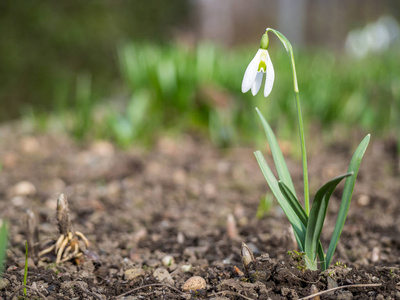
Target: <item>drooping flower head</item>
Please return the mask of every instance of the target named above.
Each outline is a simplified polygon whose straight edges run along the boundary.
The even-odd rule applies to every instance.
[[[245,93],[251,89],[252,94],[256,95],[260,89],[262,82],[264,73],[266,74],[266,78],[264,90],[264,96],[267,97],[270,93],[272,89],[275,75],[274,70],[268,51],[269,41],[267,33],[265,33],[262,38],[260,44],[260,48],[252,60],[249,64],[245,72],[242,83],[242,92]]]

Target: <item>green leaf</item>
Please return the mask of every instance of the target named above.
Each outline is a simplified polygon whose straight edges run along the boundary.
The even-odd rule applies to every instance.
[[[0,224],[1,222],[2,224],[0,228],[0,276],[1,274],[4,266],[6,255],[6,250],[8,239],[8,227],[6,222],[0,220]]]
[[[286,164],[281,150],[279,146],[276,138],[271,128],[268,123],[265,119],[260,111],[256,107],[256,110],[260,118],[267,138],[272,154],[277,172],[280,180],[284,182],[290,189],[293,194],[296,195],[293,183],[288,169]]]
[[[308,218],[303,208],[296,197],[285,183],[281,181],[278,182],[278,183],[280,190],[291,207],[301,221],[305,227],[307,227],[308,219]]]
[[[305,227],[307,228],[309,219],[305,212],[303,208],[299,203],[295,196],[291,193],[290,189],[282,182],[281,181],[278,183],[281,191],[284,196],[290,205],[302,222]],[[326,270],[325,259],[325,255],[321,242],[319,241],[318,245],[318,249],[317,249],[320,262],[320,266],[322,271]]]
[[[321,187],[316,194],[313,203],[310,213],[308,222],[307,229],[305,244],[305,248],[306,256],[313,262],[315,261],[317,254],[317,247],[318,243],[322,230],[325,218],[330,197],[336,187],[340,182],[344,178],[353,175],[353,172],[351,172],[346,174],[339,176],[331,180]]]
[[[279,188],[278,182],[270,169],[261,152],[259,151],[254,152],[254,153],[263,174],[271,190],[278,202],[288,219],[291,224],[292,224],[299,247],[301,251],[303,251],[306,231],[306,228],[300,219],[294,211],[286,199],[281,192]]]
[[[350,205],[355,183],[360,165],[370,139],[369,133],[362,141],[357,148],[351,160],[348,170],[348,172],[353,172],[354,175],[346,179],[340,207],[334,230],[332,236],[327,253],[326,260],[327,267],[330,264],[339,239],[345,222]]]

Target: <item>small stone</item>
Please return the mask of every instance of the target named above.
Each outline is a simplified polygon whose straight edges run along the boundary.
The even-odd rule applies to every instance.
[[[174,281],[169,273],[166,269],[162,268],[157,268],[153,273],[153,277],[154,277],[160,282],[168,284],[173,286],[174,285]]]
[[[27,262],[28,268],[36,268],[36,266],[32,258],[29,257]],[[17,263],[19,267],[23,268],[25,265],[25,258],[21,258],[19,259],[18,259]]]
[[[310,289],[310,294],[317,294],[319,292],[316,286],[313,284]],[[315,300],[320,300],[320,296],[316,296],[311,299]]]
[[[205,289],[206,287],[206,282],[202,277],[198,276],[194,276],[190,278],[183,284],[182,289],[182,291],[186,292],[199,290],[201,289]]]
[[[234,266],[233,271],[234,274],[238,276],[243,277],[244,275],[244,273],[236,266]]]
[[[5,153],[2,158],[2,163],[4,168],[12,169],[17,165],[18,161],[18,157],[15,153],[9,152],[7,153]]]
[[[138,277],[143,276],[145,275],[145,271],[141,268],[131,268],[133,269],[129,269],[124,272],[124,276],[125,280],[132,280]]]
[[[20,142],[20,146],[22,151],[28,154],[32,154],[39,151],[40,149],[40,144],[36,137],[30,136],[26,136],[22,138]]]
[[[206,183],[204,186],[204,192],[207,198],[214,198],[216,196],[217,190],[214,184],[210,183]]]
[[[2,290],[6,288],[7,288],[7,287],[10,283],[10,281],[8,279],[4,278],[0,278],[0,290]]]
[[[364,194],[360,195],[357,199],[357,203],[361,206],[367,206],[370,202],[370,197],[367,195]]]
[[[12,187],[10,191],[11,195],[16,196],[31,196],[36,194],[36,188],[31,182],[27,181],[21,181]]]
[[[328,275],[327,280],[327,289],[329,290],[334,288],[339,286],[338,285],[336,281],[330,277]],[[328,292],[327,295],[331,295],[330,296],[334,295],[334,292]]]
[[[172,175],[173,180],[177,185],[181,185],[185,184],[187,177],[186,173],[183,169],[179,169],[175,171],[174,172]]]
[[[91,152],[98,156],[103,157],[111,157],[114,155],[115,151],[114,147],[110,142],[104,141],[97,141],[93,143],[90,148]]]
[[[169,255],[167,255],[162,258],[162,262],[165,267],[168,267],[176,263],[175,262],[175,261],[173,257]]]
[[[339,293],[338,293],[336,297],[338,297],[335,299],[342,300],[349,300],[353,299],[353,294],[349,291],[343,291]],[[378,299],[377,297],[376,299]]]
[[[141,240],[145,239],[148,235],[148,233],[146,229],[144,228],[139,229],[134,235],[134,238],[133,239],[135,243],[137,243]]]
[[[330,289],[338,287],[338,285],[336,281],[330,277],[328,277],[327,280],[327,288]]]
[[[395,297],[396,300],[400,300],[400,291],[397,291]]]
[[[21,196],[16,196],[11,199],[11,201],[12,205],[18,207],[23,206],[25,202],[25,198]]]

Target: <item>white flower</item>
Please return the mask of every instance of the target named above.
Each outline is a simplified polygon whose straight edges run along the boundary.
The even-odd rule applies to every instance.
[[[255,56],[249,64],[245,72],[242,83],[242,92],[245,93],[251,89],[253,96],[257,94],[261,86],[264,72],[266,74],[266,79],[264,91],[264,96],[267,97],[270,93],[272,89],[275,75],[273,66],[269,55],[268,50],[260,48],[257,52]]]

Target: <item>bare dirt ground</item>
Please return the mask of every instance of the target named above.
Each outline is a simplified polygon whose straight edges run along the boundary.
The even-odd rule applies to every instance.
[[[257,207],[268,188],[250,148],[219,150],[202,140],[187,136],[176,141],[165,138],[160,140],[151,151],[133,147],[130,151],[120,151],[107,142],[96,142],[82,146],[61,135],[29,135],[16,128],[6,127],[1,129],[0,158],[2,165],[0,176],[0,217],[8,220],[10,225],[10,238],[5,269],[0,286],[0,299],[297,299],[309,296],[312,290],[322,292],[331,288],[339,288],[321,295],[321,299],[400,299],[400,180],[396,150],[392,142],[372,139],[361,166],[348,217],[333,261],[338,263],[325,272],[302,271],[298,262],[286,253],[296,249],[288,222],[277,204],[261,219],[256,218]],[[54,244],[60,235],[56,220],[56,203],[61,192],[68,197],[72,230],[82,232],[91,243],[82,256],[57,264],[54,250],[38,259],[38,252]],[[309,165],[312,193],[328,179],[345,172],[356,144],[345,142],[320,150],[317,145],[309,156]],[[341,184],[332,197],[321,241],[326,248],[333,228],[343,186]],[[252,274],[244,274],[240,252],[241,242],[246,242],[253,251],[257,261]],[[25,242],[33,238],[35,245],[29,249],[27,296],[23,296],[23,285]],[[288,163],[300,195],[302,182],[301,162],[290,159]],[[33,220],[37,223],[38,237],[28,234],[27,223],[28,210],[34,212]],[[184,283],[193,276],[201,277],[195,291],[190,291]],[[353,141],[360,141],[362,136],[356,136]],[[352,285],[368,284],[360,287]]]

